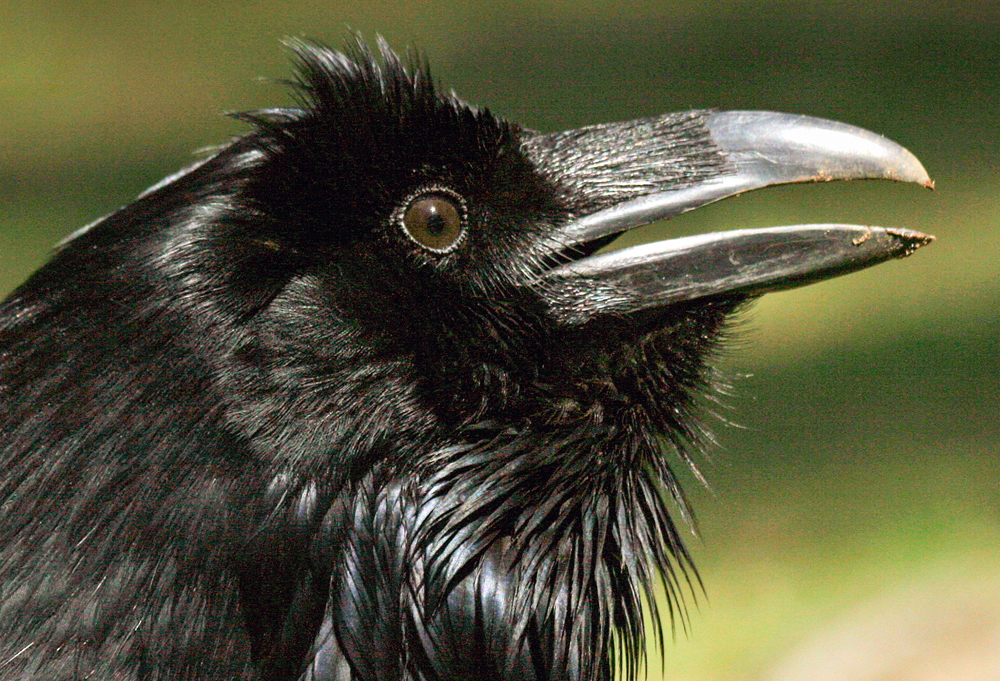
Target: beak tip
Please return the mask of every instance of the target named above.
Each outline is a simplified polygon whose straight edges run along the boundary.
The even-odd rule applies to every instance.
[[[918,249],[927,245],[934,241],[937,237],[912,230],[893,228],[884,229],[891,236],[895,238],[899,241],[896,257],[906,257],[912,254]]]
[[[930,178],[929,174],[917,157],[907,150],[900,147],[899,150],[900,155],[904,155],[900,166],[892,178],[899,181],[915,183],[930,190],[935,189],[935,182]]]

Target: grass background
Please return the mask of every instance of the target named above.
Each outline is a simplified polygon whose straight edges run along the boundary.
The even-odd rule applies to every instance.
[[[720,444],[702,464],[711,490],[689,484],[701,531],[690,542],[707,589],[691,608],[689,625],[650,666],[650,678],[701,680],[866,678],[1000,679],[1000,252],[1000,8],[994,2],[931,3],[882,0],[831,2],[504,0],[500,2],[222,1],[213,3],[80,0],[4,4],[0,9],[0,294],[11,290],[42,262],[58,238],[127,202],[141,190],[189,161],[193,150],[225,140],[243,128],[219,113],[289,103],[284,89],[261,77],[288,76],[287,55],[277,40],[291,34],[341,43],[348,27],[370,36],[381,32],[400,50],[412,43],[428,55],[438,79],[467,99],[534,128],[547,130],[695,107],[776,109],[839,119],[886,134],[916,152],[938,184],[935,192],[884,183],[851,183],[780,188],[746,195],[640,231],[635,239],[728,228],[815,222],[850,222],[914,228],[938,235],[938,241],[912,258],[809,288],[768,296],[741,323],[737,341],[722,360],[729,373],[742,376],[728,416],[741,427],[717,425]]]

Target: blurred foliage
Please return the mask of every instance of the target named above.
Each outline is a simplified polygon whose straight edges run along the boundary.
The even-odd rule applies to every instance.
[[[288,92],[268,79],[288,76],[287,53],[277,43],[282,36],[309,36],[339,45],[349,26],[370,38],[378,31],[400,50],[413,43],[427,55],[438,78],[465,98],[534,128],[545,130],[695,107],[776,109],[839,119],[886,134],[916,152],[937,182],[937,192],[873,182],[780,188],[733,199],[629,235],[623,242],[705,230],[810,222],[852,222],[910,227],[938,235],[938,242],[907,260],[808,288],[765,297],[737,326],[722,365],[740,380],[725,416],[743,427],[717,426],[720,445],[703,464],[712,492],[689,480],[702,534],[692,544],[706,586],[690,616],[690,631],[668,645],[666,675],[654,659],[650,678],[763,679],[792,648],[871,597],[931,575],[965,579],[996,571],[1000,554],[1000,339],[1000,106],[996,66],[1000,61],[1000,5],[987,1],[952,4],[891,0],[828,2],[516,0],[498,2],[225,0],[216,3],[77,0],[6,4],[0,7],[0,292],[8,291],[39,266],[54,243],[74,229],[114,209],[191,158],[190,151],[223,141],[243,128],[219,112],[289,103]]]

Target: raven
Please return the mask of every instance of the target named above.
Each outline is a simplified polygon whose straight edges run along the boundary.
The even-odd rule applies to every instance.
[[[603,680],[638,673],[647,635],[642,618],[662,582],[671,617],[698,579],[671,512],[689,513],[670,459],[687,466],[705,435],[699,404],[717,387],[711,360],[735,311],[763,293],[813,282],[911,253],[932,238],[913,231],[827,224],[722,232],[597,253],[623,231],[752,189],[783,183],[865,177],[932,184],[916,157],[884,137],[841,123],[771,112],[692,111],[546,134],[519,127],[437,88],[424,61],[356,40],[340,53],[316,43],[296,42],[298,106],[240,114],[254,129],[70,237],[0,308],[0,679],[546,680]]]

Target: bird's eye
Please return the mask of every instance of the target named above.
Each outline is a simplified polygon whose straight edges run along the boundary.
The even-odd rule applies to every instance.
[[[458,197],[443,193],[427,193],[415,197],[405,206],[400,220],[405,233],[414,241],[428,250],[438,253],[446,253],[456,247],[464,234],[464,209]]]

